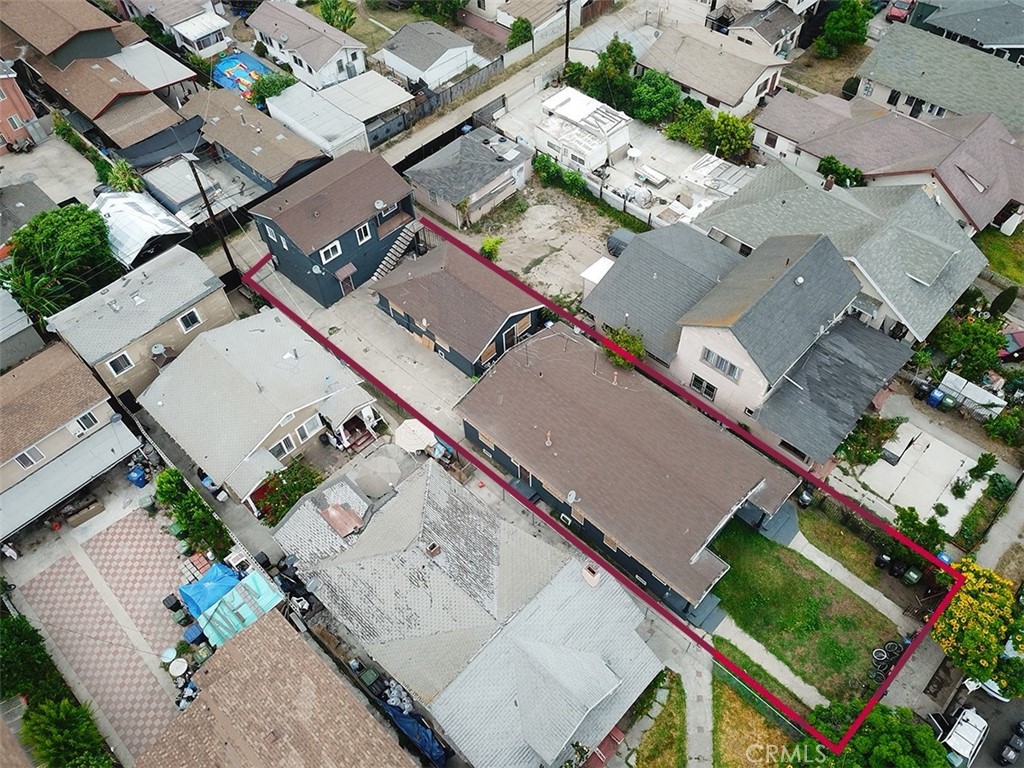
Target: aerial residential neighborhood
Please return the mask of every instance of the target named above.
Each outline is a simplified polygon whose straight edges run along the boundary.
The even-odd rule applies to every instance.
[[[717,768],[986,768],[1024,764],[1024,202],[1024,5],[1007,0],[0,0],[0,761],[5,766],[120,768],[234,767]]]

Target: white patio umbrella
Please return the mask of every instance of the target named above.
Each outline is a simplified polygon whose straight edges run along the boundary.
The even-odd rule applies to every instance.
[[[400,424],[395,430],[394,439],[394,444],[412,454],[430,447],[435,443],[435,437],[428,427],[416,419],[408,419]]]

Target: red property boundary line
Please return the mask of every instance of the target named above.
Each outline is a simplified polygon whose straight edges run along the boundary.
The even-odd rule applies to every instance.
[[[838,742],[832,741],[700,636],[679,617],[612,566],[585,542],[515,490],[504,478],[471,451],[459,452],[462,456],[571,544],[596,563],[651,609],[706,651],[716,660],[833,753],[840,754],[874,708],[964,583],[965,577],[873,514],[820,480],[791,459],[740,427],[726,416],[697,399],[678,384],[651,368],[592,327],[581,322],[534,289],[513,277],[430,220],[420,217],[424,226],[485,266],[592,339],[632,362],[644,374],[701,412],[720,422],[732,433],[882,530],[954,579],[954,586],[940,603],[886,678]],[[459,442],[437,427],[430,419],[388,387],[378,378],[313,327],[294,310],[255,279],[255,274],[270,261],[272,254],[268,253],[242,276],[242,281],[290,319],[344,363],[387,395],[407,412],[426,425],[457,452]]]

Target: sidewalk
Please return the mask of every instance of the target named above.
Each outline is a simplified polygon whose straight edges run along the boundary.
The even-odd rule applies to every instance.
[[[864,582],[838,562],[811,544],[802,533],[798,534],[788,546],[803,556],[864,600],[871,606],[891,620],[903,635],[909,634],[919,627],[917,623],[903,613],[902,609],[879,591]]]
[[[1015,543],[1024,543],[1024,491],[1018,490],[1009,502],[1006,510],[1002,517],[993,525],[985,541],[976,553],[976,558],[979,565],[988,568],[995,568],[1003,554]]]
[[[762,645],[739,628],[731,617],[726,617],[721,623],[715,633],[731,642],[762,667],[781,684],[809,707],[826,706],[830,703],[814,686],[807,684]]]

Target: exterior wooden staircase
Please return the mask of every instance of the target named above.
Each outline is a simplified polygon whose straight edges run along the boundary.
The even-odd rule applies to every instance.
[[[398,265],[413,239],[423,228],[422,222],[414,220],[404,226],[402,230],[377,269],[371,277],[372,281],[377,281],[389,273]]]

